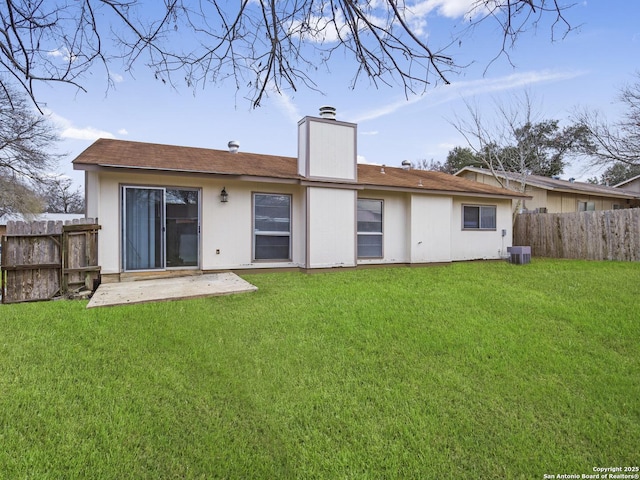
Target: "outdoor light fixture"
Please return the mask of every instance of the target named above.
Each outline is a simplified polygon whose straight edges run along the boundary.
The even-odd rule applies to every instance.
[[[223,188],[220,195],[221,199],[221,202],[224,203],[228,202],[228,198],[229,196],[227,192],[225,187],[223,187]]]

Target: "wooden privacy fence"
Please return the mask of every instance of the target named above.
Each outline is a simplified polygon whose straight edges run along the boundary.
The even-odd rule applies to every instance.
[[[533,256],[577,259],[602,260],[640,261],[640,208],[628,209],[566,213],[525,213],[517,215],[513,234],[514,245],[531,245]]]
[[[1,277],[2,303],[11,303],[51,299],[57,296],[64,296],[83,289],[93,290],[100,274],[100,268],[97,261],[97,237],[100,227],[94,219],[83,219],[64,224],[60,221],[8,222],[7,233],[2,239]]]

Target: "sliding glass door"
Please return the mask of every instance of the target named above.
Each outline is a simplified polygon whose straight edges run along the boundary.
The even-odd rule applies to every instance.
[[[123,187],[123,267],[125,271],[189,267],[197,267],[199,263],[199,191],[191,189],[177,189],[145,187]]]

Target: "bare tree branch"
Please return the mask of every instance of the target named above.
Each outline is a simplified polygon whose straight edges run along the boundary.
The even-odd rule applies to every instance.
[[[617,98],[625,107],[625,111],[621,119],[611,122],[601,116],[600,112],[585,110],[577,112],[574,117],[590,134],[597,147],[586,153],[590,154],[594,165],[611,165],[618,162],[632,166],[640,165],[640,72],[637,72],[635,82],[622,88]]]
[[[40,209],[41,206],[35,191],[48,172],[55,167],[58,159],[56,155],[51,154],[51,146],[57,139],[57,135],[48,118],[35,112],[30,102],[23,93],[4,86],[0,91],[0,214],[12,212],[27,213],[34,213],[34,209]]]
[[[315,73],[319,67],[330,68],[330,62],[338,51],[351,56],[355,66],[352,87],[362,77],[368,77],[375,85],[400,83],[407,94],[419,92],[433,82],[449,83],[449,73],[462,68],[443,50],[455,42],[450,39],[437,49],[435,40],[427,37],[411,24],[417,12],[403,0],[362,1],[356,0],[243,0],[238,2],[166,0],[162,3],[142,0],[7,0],[0,5],[0,85],[4,85],[3,72],[17,81],[33,100],[37,101],[35,86],[41,82],[63,82],[83,90],[84,75],[98,64],[108,72],[118,60],[130,72],[138,63],[144,63],[158,79],[173,86],[183,82],[192,88],[231,79],[256,107],[270,90],[296,89],[301,85],[316,90]],[[552,18],[552,38],[560,27],[565,35],[571,28],[565,17],[566,6],[559,5],[558,0],[473,0],[467,16],[469,23],[467,32],[486,22],[495,22],[502,33],[498,55],[506,55],[521,34],[544,19]]]

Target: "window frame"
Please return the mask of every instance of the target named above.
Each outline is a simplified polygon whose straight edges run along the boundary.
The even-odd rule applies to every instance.
[[[292,217],[293,201],[291,194],[267,192],[252,192],[252,262],[292,262]],[[256,227],[256,222],[257,218],[256,213],[256,196],[281,197],[288,197],[288,223],[289,227],[288,231],[259,231]],[[263,237],[288,237],[288,254],[287,258],[257,258],[256,253],[257,253],[256,242],[258,236]]]
[[[384,258],[384,200],[376,198],[357,198],[356,205],[356,255],[358,260],[375,259],[379,259]],[[376,232],[360,231],[358,227],[359,222],[357,217],[360,209],[359,204],[361,200],[366,201],[379,202],[380,206],[380,231]],[[373,236],[380,237],[380,255],[360,255],[359,240],[361,236]]]
[[[596,208],[595,201],[585,200],[578,200],[578,205],[577,211],[580,212],[592,211],[596,211]],[[588,208],[591,207],[593,208]]]
[[[462,216],[461,220],[462,226],[462,230],[467,231],[497,231],[497,205],[477,204],[462,204]],[[465,226],[465,208],[478,208],[478,227]],[[492,209],[494,214],[493,216],[494,220],[492,227],[482,227],[483,222],[482,221],[483,217],[482,212],[483,209]]]

